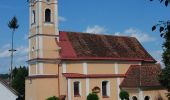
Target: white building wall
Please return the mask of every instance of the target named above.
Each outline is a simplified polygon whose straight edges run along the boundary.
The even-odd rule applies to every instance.
[[[0,82],[0,100],[16,100],[17,96],[14,94],[6,87],[2,84]]]

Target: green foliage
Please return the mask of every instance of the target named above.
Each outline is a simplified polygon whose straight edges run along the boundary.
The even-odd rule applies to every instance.
[[[170,21],[165,22],[161,21],[160,23],[154,26],[152,26],[156,28],[154,29],[159,28],[160,34],[161,32],[161,37],[164,38],[165,41],[164,42],[162,46],[163,48],[163,52],[162,56],[165,67],[163,70],[162,68],[162,70],[158,77],[159,79],[159,81],[163,87],[164,86],[170,93]]]
[[[50,97],[45,100],[59,100],[59,98],[55,96],[51,97]]]
[[[168,4],[169,6],[170,0],[157,0],[161,2],[159,3],[164,3],[164,4],[167,8]],[[151,0],[149,1],[153,1],[155,0]]]
[[[24,96],[25,94],[25,77],[29,76],[28,75],[28,69],[25,67],[21,67],[21,66],[18,68],[14,68],[13,73],[13,77],[12,86],[19,94]]]
[[[0,74],[0,78],[4,79],[8,79],[9,77],[9,75],[7,74]]]
[[[87,96],[87,100],[99,100],[99,98],[97,94],[95,93],[91,93]]]
[[[122,100],[129,100],[129,93],[127,91],[123,90],[121,90],[119,94],[119,96],[121,99]]]
[[[14,31],[16,30],[14,29],[17,29],[19,27],[17,18],[14,16],[10,22],[9,20],[8,27]]]

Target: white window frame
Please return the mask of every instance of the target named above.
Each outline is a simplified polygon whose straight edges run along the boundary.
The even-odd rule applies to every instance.
[[[36,22],[36,14],[35,10],[32,10],[32,19],[30,20],[32,20],[31,24],[35,24]]]
[[[82,94],[82,90],[81,81],[74,81],[73,84],[73,94],[75,97],[74,90],[74,83],[76,82],[80,83],[78,84],[79,86],[79,96],[83,95]]]
[[[44,23],[46,24],[43,24],[48,26],[49,25],[53,25],[53,12],[50,8],[46,7],[48,8],[45,8],[44,13]],[[50,22],[46,22],[45,18],[46,20],[46,10],[49,9],[50,11]]]
[[[103,93],[102,84],[103,82],[107,82],[106,87],[107,91],[106,89],[106,96],[110,97],[111,92],[110,94],[111,90],[110,92],[110,81],[106,80],[103,80],[101,83],[101,92],[103,97]]]

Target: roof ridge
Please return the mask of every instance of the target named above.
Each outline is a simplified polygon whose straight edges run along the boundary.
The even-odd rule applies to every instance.
[[[104,33],[106,34],[99,33],[95,33],[85,32],[80,32],[76,31],[78,32],[72,31],[58,31],[60,32],[64,32],[69,33],[67,32],[72,33],[85,34],[93,35],[104,36],[111,36],[116,37],[129,38],[135,38],[136,40],[136,37],[130,36],[117,35],[111,34],[113,33],[108,34]]]

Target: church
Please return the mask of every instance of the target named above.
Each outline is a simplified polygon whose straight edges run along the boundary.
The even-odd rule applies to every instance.
[[[59,97],[62,100],[86,100],[87,94],[94,92],[99,96],[100,100],[120,100],[119,94],[122,89],[128,92],[130,96],[129,100],[166,100],[166,90],[161,86],[157,80],[157,74],[160,74],[161,66],[155,62],[157,62],[145,49],[135,37],[122,36],[106,35],[89,33],[62,31],[58,30],[58,0],[29,0],[29,12],[30,16],[29,23],[29,58],[28,62],[29,66],[29,75],[25,82],[25,100],[45,100],[50,97],[55,96]]]

